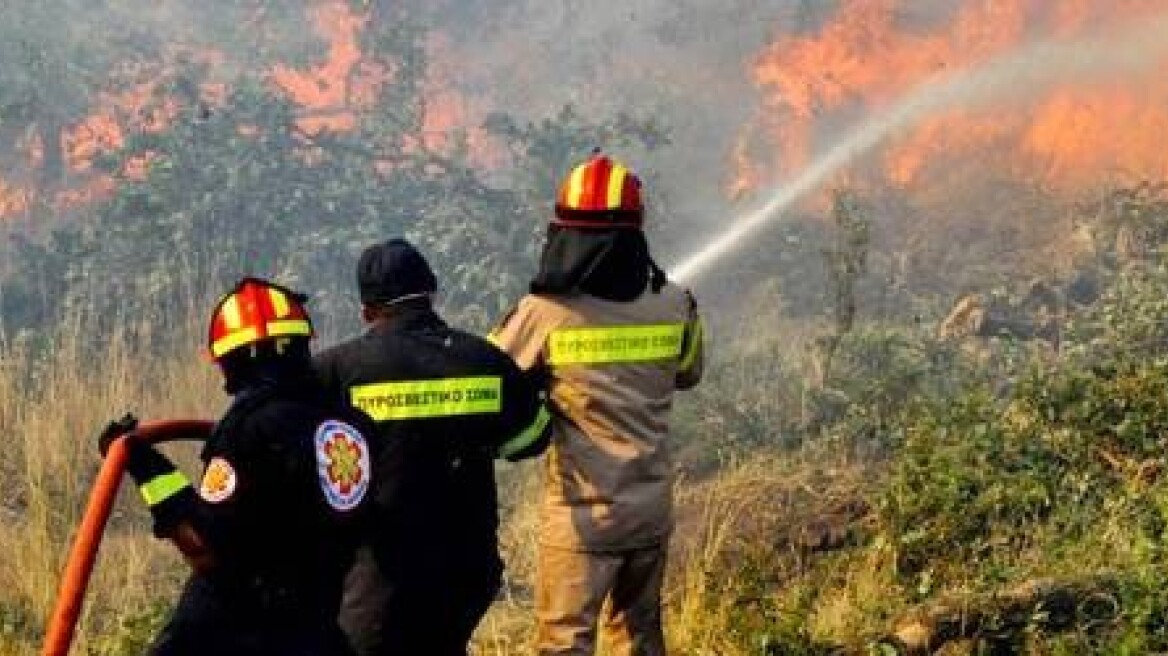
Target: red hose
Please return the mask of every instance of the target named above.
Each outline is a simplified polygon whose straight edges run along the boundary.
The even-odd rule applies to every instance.
[[[108,519],[110,515],[125,468],[128,454],[127,439],[139,439],[151,444],[180,440],[206,440],[215,423],[204,420],[172,420],[143,423],[130,433],[117,438],[110,446],[92,490],[62,576],[62,580],[42,650],[42,656],[66,656],[71,645],[84,597]]]

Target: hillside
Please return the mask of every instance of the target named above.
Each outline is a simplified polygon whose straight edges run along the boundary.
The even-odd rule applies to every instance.
[[[678,408],[677,427],[681,468],[679,524],[668,588],[668,631],[677,654],[860,654],[886,636],[927,633],[959,640],[944,653],[1147,653],[1168,647],[1161,580],[1168,494],[1163,455],[1168,425],[1168,328],[1162,318],[1168,270],[1160,261],[1161,240],[1152,240],[1139,258],[1123,257],[1106,241],[1089,262],[1100,289],[1093,303],[1060,305],[1058,342],[1003,334],[937,337],[934,327],[855,317],[850,325],[761,317],[742,332],[756,337],[716,356],[707,381]],[[39,339],[8,342],[2,352],[0,431],[16,438],[5,466],[4,520],[0,534],[6,557],[0,567],[0,633],[6,654],[33,654],[68,536],[97,463],[91,442],[94,427],[130,406],[149,417],[215,416],[223,401],[212,371],[194,354],[198,338],[188,334],[186,349],[150,354],[150,332],[115,331],[93,352],[80,322]],[[83,653],[133,654],[156,625],[184,570],[177,557],[150,540],[141,508],[125,499],[111,529],[82,629]],[[534,468],[519,466],[504,469],[505,542],[509,571],[505,594],[479,632],[479,654],[523,654],[530,621]],[[1144,194],[1137,226],[1143,234],[1160,234],[1168,219],[1157,197]]]
[[[484,332],[527,287],[560,175],[598,144],[634,167],[646,183],[649,237],[659,262],[669,270],[778,197],[791,199],[691,282],[708,322],[710,363],[702,386],[679,397],[674,419],[680,502],[665,604],[670,653],[698,656],[833,654],[1143,654],[1167,652],[1168,396],[1168,184],[1164,184],[1165,39],[1130,44],[1110,30],[1163,26],[1156,0],[1004,1],[811,0],[598,2],[591,13],[534,0],[404,3],[331,0],[231,2],[217,12],[184,0],[45,0],[0,8],[0,447],[0,656],[37,654],[64,555],[98,465],[94,431],[129,409],[147,418],[216,417],[227,400],[201,351],[208,309],[220,290],[244,274],[270,277],[309,293],[322,347],[361,328],[352,281],[356,253],[373,241],[403,234],[422,247],[441,277],[441,310],[456,325]],[[126,488],[110,527],[74,654],[138,655],[169,609],[185,570],[176,553],[150,538],[146,514]],[[476,636],[477,656],[529,654],[538,464],[500,465],[507,585]],[[1093,57],[1012,77],[992,64],[1052,43],[1090,44]],[[919,89],[977,77],[987,66],[1006,93],[933,105]],[[862,127],[902,119],[872,139]],[[807,171],[820,173],[796,195],[790,189]],[[171,450],[192,471],[194,452]]]

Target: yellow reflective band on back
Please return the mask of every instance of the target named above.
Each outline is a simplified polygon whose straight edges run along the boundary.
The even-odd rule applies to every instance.
[[[517,435],[506,442],[500,449],[500,455],[506,458],[510,458],[530,446],[537,441],[551,420],[551,414],[545,406],[541,405],[532,423]]]
[[[699,317],[691,323],[691,328],[683,357],[680,363],[679,368],[683,371],[689,370],[693,366],[700,351],[701,343],[703,339],[704,329],[702,321]]]
[[[273,311],[277,318],[287,317],[290,312],[290,306],[284,293],[274,288],[269,288],[268,292]]]
[[[684,324],[614,326],[560,329],[553,331],[549,339],[549,362],[553,365],[594,364],[644,362],[679,358],[681,354]]]
[[[189,481],[181,472],[176,470],[169,473],[160,475],[141,485],[139,491],[146,504],[152,507],[172,497],[184,489],[190,487]]]
[[[496,376],[483,376],[413,381],[384,382],[356,386],[349,389],[352,404],[377,421],[444,417],[461,415],[499,413],[502,407],[502,379]]]
[[[268,336],[311,336],[312,332],[310,324],[307,320],[281,320],[268,322],[266,327]]]
[[[217,340],[213,343],[211,348],[213,356],[219,357],[232,350],[241,346],[254,342],[259,339],[258,329],[254,327],[249,327],[242,330],[238,330],[228,335]]]
[[[622,165],[614,163],[610,172],[607,189],[606,208],[611,209],[616,209],[620,207],[624,183],[628,172],[628,169]]]

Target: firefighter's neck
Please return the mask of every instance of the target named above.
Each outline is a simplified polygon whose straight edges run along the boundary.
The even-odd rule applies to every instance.
[[[396,323],[406,316],[416,315],[420,312],[427,312],[432,311],[431,300],[427,297],[412,299],[404,302],[392,304],[363,304],[362,309],[362,318],[368,324],[374,327],[390,325]]]

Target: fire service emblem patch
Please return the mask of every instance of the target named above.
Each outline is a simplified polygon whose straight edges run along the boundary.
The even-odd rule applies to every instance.
[[[206,501],[210,503],[220,503],[230,498],[233,494],[237,485],[237,479],[235,471],[228,461],[219,457],[214,457],[208,463],[204,472],[199,489],[199,495]]]
[[[371,465],[369,451],[364,437],[354,428],[342,422],[331,420],[323,423],[318,427],[315,436],[316,455],[320,485],[329,506],[341,511],[347,511],[357,506],[363,498],[369,486]]]

